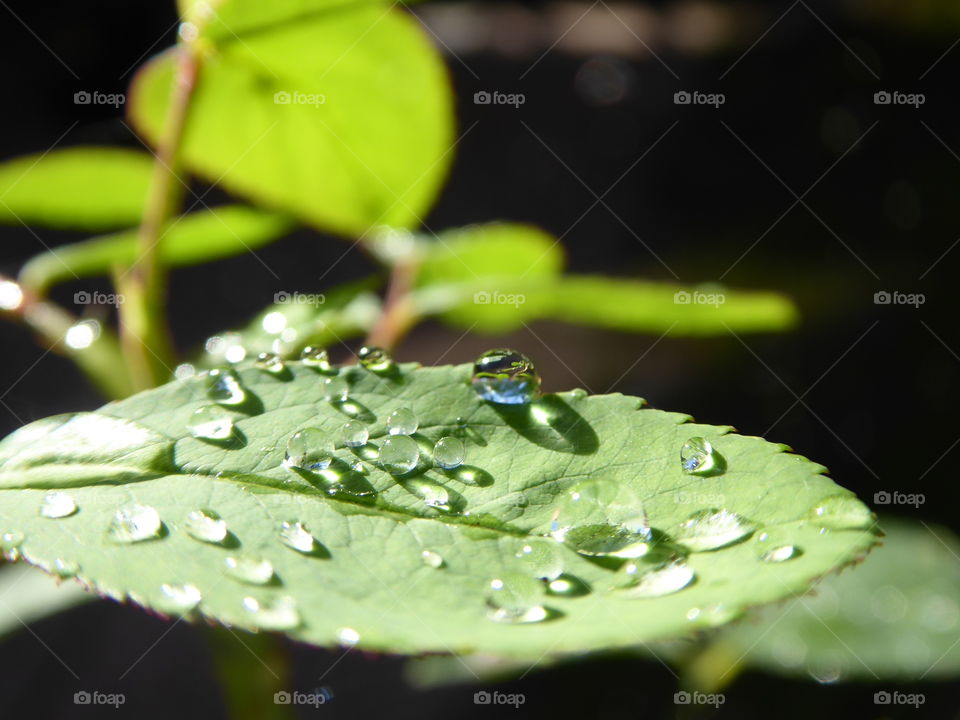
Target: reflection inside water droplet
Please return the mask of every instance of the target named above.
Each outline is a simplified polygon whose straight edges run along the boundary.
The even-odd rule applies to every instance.
[[[493,403],[513,405],[529,403],[538,393],[540,386],[540,378],[531,360],[518,351],[507,349],[494,349],[483,353],[475,362],[471,382],[474,389],[481,398]]]

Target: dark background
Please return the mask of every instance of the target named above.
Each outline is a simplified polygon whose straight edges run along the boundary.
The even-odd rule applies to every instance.
[[[827,465],[836,481],[870,501],[878,490],[924,493],[923,507],[888,508],[891,512],[960,529],[955,463],[960,459],[953,414],[960,364],[955,292],[960,146],[956,98],[960,48],[946,53],[960,35],[960,20],[934,16],[904,20],[884,3],[766,2],[724,5],[738,20],[729,46],[695,54],[667,44],[656,49],[669,70],[641,47],[615,54],[555,49],[519,80],[546,46],[508,56],[489,48],[448,58],[464,137],[447,187],[426,222],[432,230],[497,219],[530,221],[560,235],[659,137],[677,123],[610,193],[563,240],[572,270],[674,281],[722,281],[732,287],[778,290],[798,302],[802,322],[792,333],[689,339],[619,334],[546,323],[505,338],[467,337],[451,348],[461,332],[429,324],[417,329],[397,352],[402,360],[466,362],[491,345],[513,345],[537,360],[549,391],[577,386],[640,395],[652,404],[781,442]],[[44,151],[66,132],[59,145],[139,144],[114,108],[73,105],[75,91],[123,92],[140,57],[173,44],[176,18],[172,3],[10,2],[0,8],[0,66],[5,80],[0,158]],[[134,609],[101,602],[38,623],[0,642],[0,717],[93,715],[71,703],[73,690],[94,686],[127,694],[122,711],[99,710],[106,717],[224,717],[203,639],[193,627],[176,626],[121,683],[119,675],[166,631],[166,622]],[[337,698],[311,715],[354,717],[512,716],[555,717],[561,713],[629,713],[631,717],[672,716],[675,680],[664,667],[642,661],[608,658],[533,673],[498,690],[526,693],[521,710],[473,706],[471,686],[416,693],[400,677],[400,660],[352,652],[324,676],[341,654],[296,646],[296,687],[330,686]],[[365,257],[351,252],[319,286],[318,279],[343,252],[343,242],[304,229],[257,254],[282,278],[282,287],[251,254],[173,274],[169,312],[183,354],[194,352],[214,331],[243,324],[281,289],[313,292],[374,269]],[[0,433],[46,415],[96,407],[101,401],[70,362],[38,348],[24,327],[1,324]],[[873,713],[873,685],[822,686],[749,672],[729,688],[719,715],[800,717]],[[0,271],[10,275],[43,245],[26,228],[0,228]],[[958,683],[923,685],[928,701],[921,710],[891,708],[894,716],[956,716]],[[726,94],[720,109],[674,105],[672,93],[683,89]],[[874,105],[873,93],[883,89],[926,94],[920,109]],[[524,92],[522,108],[473,105],[474,91]],[[877,290],[924,293],[920,309],[873,304]],[[77,289],[107,289],[105,281],[61,287],[54,295],[66,303]],[[48,246],[80,239],[74,234],[35,230]],[[690,4],[643,4],[665,18]],[[77,684],[37,637],[82,674]],[[836,162],[807,196],[767,232],[792,203],[801,195]],[[227,197],[215,188],[205,200],[211,205]]]

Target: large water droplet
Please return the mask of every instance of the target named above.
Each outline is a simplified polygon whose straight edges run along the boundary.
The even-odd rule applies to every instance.
[[[304,428],[292,435],[287,443],[284,461],[284,465],[289,468],[297,468],[313,472],[318,472],[326,469],[331,465],[333,457],[331,450],[328,446],[328,435],[317,428]]]
[[[827,498],[816,507],[811,514],[813,522],[823,528],[839,530],[850,529],[867,529],[875,523],[875,517],[868,507],[852,496],[836,495]]]
[[[558,549],[553,542],[545,540],[532,540],[522,544],[514,554],[520,563],[532,576],[550,581],[555,580],[563,573],[563,566]]]
[[[778,563],[786,561],[799,556],[800,552],[796,546],[792,545],[782,545],[766,551],[760,557],[761,561],[772,563]]]
[[[389,352],[382,348],[374,346],[364,346],[358,351],[357,356],[360,363],[365,368],[374,372],[386,372],[390,370],[394,367],[394,362],[392,357]]]
[[[346,378],[337,374],[336,376],[325,378],[322,384],[322,394],[325,401],[332,403],[342,403],[347,401],[349,396],[349,384]]]
[[[120,509],[115,513],[110,528],[110,533],[117,542],[138,542],[152,539],[160,536],[162,529],[162,524],[159,514],[153,507],[139,504],[131,504]]]
[[[332,368],[329,358],[328,352],[322,347],[307,346],[301,351],[300,360],[304,365],[316,368],[322,372],[329,372]]]
[[[246,400],[246,394],[236,373],[230,369],[215,369],[210,371],[208,377],[207,396],[215,402],[224,405],[240,405]]]
[[[438,552],[426,549],[421,552],[421,559],[424,565],[435,569],[443,567],[444,562],[443,558]]]
[[[509,573],[492,580],[489,585],[490,591],[487,597],[487,617],[495,622],[515,624],[539,622],[547,618],[548,614],[542,603],[545,594],[543,585],[540,581],[524,575]]]
[[[285,521],[281,523],[279,534],[282,543],[288,547],[301,553],[308,554],[313,553],[316,548],[316,541],[314,537],[305,527],[300,521]]]
[[[692,437],[684,443],[680,451],[681,467],[685,473],[697,475],[708,475],[719,471],[721,463],[718,455],[709,441],[701,437]]]
[[[540,385],[540,378],[531,360],[521,353],[508,349],[495,349],[483,353],[475,362],[471,383],[481,399],[500,404],[522,404],[531,402],[538,392]]]
[[[466,449],[463,441],[458,438],[450,436],[440,437],[434,447],[433,454],[434,462],[438,467],[449,470],[457,468],[465,462]]]
[[[388,417],[386,423],[388,434],[393,435],[411,435],[416,433],[419,425],[415,414],[409,408],[399,408],[391,413]]]
[[[40,508],[40,514],[44,517],[55,519],[67,517],[77,512],[77,506],[75,501],[72,496],[67,493],[58,491],[49,493],[44,496]]]
[[[205,542],[217,544],[222,543],[227,536],[228,529],[225,521],[217,514],[208,510],[196,510],[188,513],[184,524],[185,531],[195,539]]]
[[[258,368],[273,374],[279,374],[285,371],[285,363],[279,355],[271,352],[261,352],[258,356],[254,364]]]
[[[342,627],[337,632],[337,639],[342,645],[349,646],[355,646],[359,642],[361,637],[359,632],[352,628],[348,627]]]
[[[349,421],[342,426],[339,435],[339,439],[341,444],[347,447],[362,447],[369,441],[369,432],[367,426],[363,423],[359,421]]]
[[[643,556],[650,550],[651,532],[645,511],[636,494],[625,485],[610,480],[597,479],[584,481],[573,486],[558,507],[551,528],[551,535],[583,555],[634,558]]]
[[[225,558],[225,564],[229,575],[242,582],[257,585],[263,585],[268,583],[273,579],[274,571],[272,564],[267,559],[251,556],[233,556]]]
[[[384,441],[379,450],[379,461],[382,467],[388,472],[395,475],[401,475],[411,471],[417,466],[420,456],[419,447],[413,439],[405,435],[390,436]]]
[[[269,602],[264,602],[249,596],[243,599],[242,604],[244,608],[251,616],[255,624],[262,629],[279,631],[293,629],[300,625],[301,619],[294,600],[290,597],[284,596]]]
[[[649,569],[638,563],[628,562],[618,571],[617,584],[627,585],[618,592],[622,597],[637,598],[649,598],[658,597],[676,592],[688,586],[693,580],[695,576],[693,569],[683,562],[677,561],[662,566]]]
[[[738,514],[726,510],[709,509],[696,512],[681,524],[675,535],[675,540],[692,551],[706,551],[723,547],[745,538],[756,529],[755,525]]]
[[[164,583],[160,589],[162,597],[158,603],[160,609],[165,612],[186,613],[197,607],[202,599],[201,591],[194,586],[189,584],[175,585]]]
[[[233,430],[233,423],[231,415],[224,409],[216,405],[209,405],[198,408],[191,416],[188,422],[188,429],[193,437],[216,440],[224,440],[232,436]]]

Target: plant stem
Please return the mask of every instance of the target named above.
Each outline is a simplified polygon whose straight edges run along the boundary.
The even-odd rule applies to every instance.
[[[124,352],[137,386],[143,388],[158,385],[169,377],[173,354],[165,316],[166,276],[159,254],[164,228],[182,199],[183,186],[177,170],[180,149],[189,110],[198,77],[200,61],[196,49],[189,44],[181,44],[177,49],[177,67],[164,129],[157,146],[154,167],[145,210],[139,233],[139,257],[126,276],[116,274],[118,290],[126,296],[120,316]]]
[[[388,350],[393,350],[400,341],[418,320],[411,296],[418,270],[418,262],[412,258],[397,261],[392,267],[385,299],[383,311],[367,338],[366,344],[381,347]]]
[[[289,658],[281,638],[265,633],[253,634],[216,627],[205,630],[221,687],[225,693],[228,715],[232,720],[292,720],[295,716],[292,705],[275,703],[275,693],[289,689]]]

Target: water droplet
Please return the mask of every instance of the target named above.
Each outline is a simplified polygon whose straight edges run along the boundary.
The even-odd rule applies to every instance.
[[[395,475],[401,475],[411,471],[418,465],[420,454],[419,447],[413,439],[405,435],[390,436],[384,441],[379,450],[379,461],[382,467],[388,472]]]
[[[421,559],[424,565],[433,568],[440,568],[444,565],[444,560],[440,554],[431,550],[423,550],[421,553]]]
[[[299,627],[301,619],[294,600],[290,597],[284,596],[276,599],[271,602],[263,602],[253,597],[247,596],[242,601],[242,606],[251,616],[253,620],[261,629],[282,631]]]
[[[236,373],[231,369],[214,369],[209,372],[208,377],[207,396],[216,403],[224,405],[240,405],[246,400],[246,394]]]
[[[700,616],[701,612],[700,608],[695,607],[690,609],[689,609],[685,615],[686,619],[690,621],[694,621]]]
[[[282,543],[288,547],[301,553],[309,554],[315,551],[316,547],[316,541],[314,537],[305,527],[300,521],[285,521],[281,523],[279,534]]]
[[[359,473],[363,475],[367,475],[369,471],[365,464],[358,460],[351,465],[351,469],[355,472]]]
[[[355,646],[360,640],[360,633],[354,629],[349,627],[342,627],[337,632],[337,639],[342,645],[349,646]]]
[[[495,622],[516,624],[540,622],[549,615],[542,604],[545,592],[543,585],[539,580],[523,575],[510,573],[490,581],[490,592],[487,597],[487,617]]]
[[[369,432],[367,426],[363,423],[359,421],[349,421],[342,426],[339,436],[340,443],[347,447],[362,447],[369,441]]]
[[[300,360],[304,365],[316,368],[323,372],[329,372],[332,368],[328,353],[323,347],[307,346],[301,351]]]
[[[57,575],[64,578],[69,577],[74,577],[80,570],[79,564],[74,561],[61,558],[56,558],[53,564],[52,571]]]
[[[158,604],[161,610],[168,612],[185,613],[190,611],[197,607],[203,598],[199,589],[190,584],[174,585],[163,583],[160,589],[162,596]]]
[[[458,438],[450,436],[440,437],[434,447],[433,454],[435,464],[439,467],[448,470],[457,468],[465,462],[466,449],[463,441]]]
[[[287,443],[283,464],[289,468],[297,468],[313,472],[318,472],[326,469],[331,465],[333,457],[331,450],[328,446],[328,435],[317,428],[304,428],[293,434]]]
[[[550,530],[553,537],[583,555],[634,558],[644,556],[650,549],[651,532],[645,511],[635,493],[623,484],[603,479],[582,481],[572,487],[558,508]]]
[[[450,511],[450,499],[448,491],[443,486],[418,478],[404,482],[405,486],[412,492],[422,499],[425,504],[429,507],[445,511]]]
[[[836,495],[827,498],[814,509],[812,516],[814,523],[823,528],[839,530],[850,529],[867,529],[875,523],[875,517],[868,507],[852,496]]]
[[[773,563],[780,563],[799,556],[800,552],[796,546],[792,545],[781,545],[764,552],[760,557],[761,561]]]
[[[709,441],[701,437],[692,437],[684,443],[680,451],[681,467],[685,473],[697,475],[707,475],[715,472],[719,469],[719,457]]]
[[[658,567],[648,569],[637,563],[627,562],[618,571],[617,585],[627,585],[617,592],[622,596],[630,598],[652,598],[674,593],[688,586],[694,579],[695,573],[687,564],[677,561]]]
[[[162,523],[158,512],[151,506],[136,504],[131,504],[120,509],[115,513],[110,528],[110,533],[115,540],[121,542],[138,542],[155,538],[161,534],[162,528]]]
[[[274,374],[282,373],[285,369],[285,363],[279,355],[271,352],[261,352],[258,356],[254,364],[258,368]]]
[[[531,402],[539,391],[540,379],[531,360],[521,353],[508,349],[495,349],[483,353],[475,362],[471,383],[477,393],[482,399],[499,404],[523,404]]]
[[[227,524],[217,513],[207,510],[196,510],[188,513],[184,525],[186,532],[195,539],[205,542],[217,544],[222,543],[227,536]]]
[[[322,392],[324,400],[331,403],[339,403],[346,402],[349,396],[349,385],[345,377],[337,375],[329,378],[325,378],[322,385]]]
[[[224,559],[228,574],[240,581],[248,584],[263,585],[268,583],[273,579],[274,571],[272,564],[267,559],[251,556],[232,556]]]
[[[229,438],[233,432],[233,423],[231,415],[224,409],[216,405],[208,405],[199,408],[192,414],[188,423],[188,429],[193,437],[217,440],[223,440]]]
[[[756,529],[755,525],[738,514],[726,510],[709,509],[696,512],[681,524],[675,535],[676,541],[693,551],[707,551],[726,546],[747,537]]]
[[[57,519],[67,517],[76,513],[78,509],[75,501],[72,496],[67,493],[58,491],[49,493],[44,496],[40,508],[40,514],[45,517],[53,519]]]
[[[545,540],[532,540],[522,544],[514,555],[532,576],[550,581],[555,580],[563,573],[563,565],[557,548],[553,542]]]
[[[357,356],[361,365],[367,369],[374,372],[385,372],[391,370],[394,366],[394,362],[392,356],[385,349],[374,346],[364,346],[358,351]]]
[[[24,533],[18,530],[12,530],[0,534],[0,549],[10,552],[11,551],[16,551],[25,539]]]
[[[196,367],[190,363],[181,363],[174,369],[174,377],[179,380],[184,380],[195,376],[197,373]]]
[[[411,435],[417,432],[418,426],[418,421],[415,414],[409,408],[400,408],[392,412],[388,417],[386,423],[388,434],[393,435]]]

